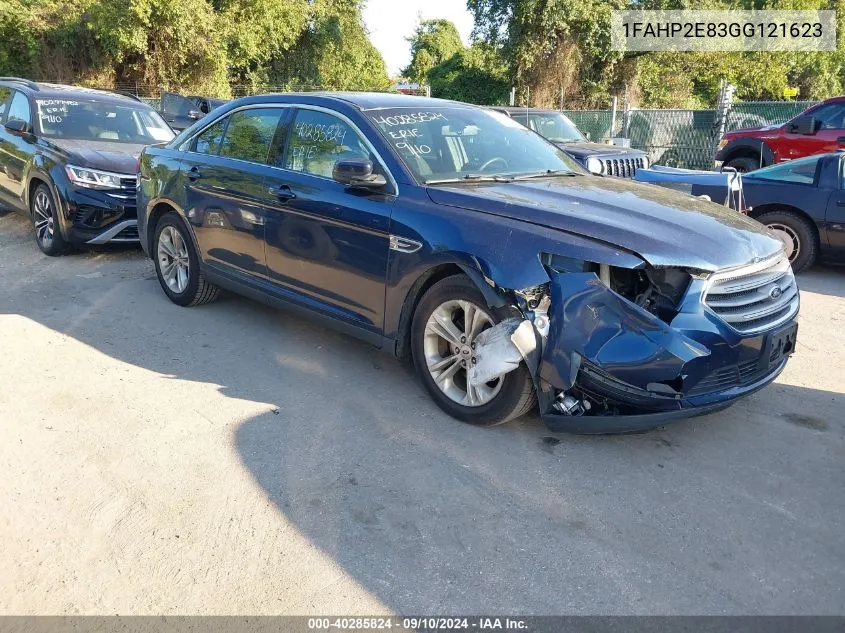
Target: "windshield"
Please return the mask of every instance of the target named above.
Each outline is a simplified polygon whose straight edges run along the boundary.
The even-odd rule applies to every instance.
[[[823,155],[812,156],[777,164],[754,171],[743,175],[743,179],[748,180],[760,179],[812,185],[814,183],[818,164]]]
[[[514,112],[512,115],[514,119],[533,130],[542,136],[553,142],[582,142],[586,140],[572,122],[563,114],[556,112],[532,112]]]
[[[55,99],[36,99],[38,117],[42,133],[46,137],[83,140],[96,140],[125,143],[146,144],[168,141],[174,137],[174,133],[157,112],[140,104],[136,105],[98,101]]]
[[[577,165],[560,150],[507,116],[497,112],[471,107],[420,108],[394,108],[371,110],[366,113],[379,128],[391,146],[420,180],[429,184],[442,181],[492,179],[534,175],[583,173]]]

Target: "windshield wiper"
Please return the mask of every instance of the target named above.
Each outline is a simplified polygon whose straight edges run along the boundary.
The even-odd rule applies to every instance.
[[[435,179],[425,181],[425,184],[429,185],[434,184],[449,184],[456,183],[479,182],[512,182],[515,177],[495,174],[491,175],[477,174],[466,174],[465,176],[457,178]]]
[[[581,174],[568,170],[547,170],[545,171],[522,175],[516,177],[513,179],[520,180],[538,178],[556,176],[577,176]]]

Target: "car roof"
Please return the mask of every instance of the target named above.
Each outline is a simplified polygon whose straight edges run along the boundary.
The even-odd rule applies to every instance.
[[[533,112],[554,113],[558,113],[558,111],[553,109],[547,108],[526,107],[512,106],[490,106],[490,109],[492,109],[504,112],[527,112],[525,111]]]
[[[66,99],[95,100],[117,103],[133,103],[149,107],[137,98],[108,91],[69,85],[40,82],[35,82],[23,79],[1,77],[0,84],[14,88],[39,99]]]
[[[346,104],[363,111],[392,108],[458,107],[473,108],[478,107],[460,102],[434,98],[394,93],[348,92],[304,92],[300,93],[273,93],[242,98],[231,103],[239,104],[282,103],[299,102],[303,103]]]

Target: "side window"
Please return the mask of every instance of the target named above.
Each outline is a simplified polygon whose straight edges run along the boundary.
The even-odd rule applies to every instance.
[[[810,114],[820,122],[820,129],[845,129],[845,103],[832,103],[821,107]]]
[[[215,155],[218,153],[229,118],[230,117],[224,117],[207,128],[195,139],[194,151],[199,153]]]
[[[12,94],[12,90],[9,88],[0,86],[0,124],[5,123],[5,115],[8,103]]]
[[[219,155],[267,165],[272,143],[281,118],[286,111],[282,108],[259,108],[240,111],[231,115],[229,124],[220,147]]]
[[[16,120],[24,121],[31,125],[31,114],[29,102],[24,94],[16,91],[10,104],[6,118],[7,121]]]
[[[297,111],[288,147],[284,168],[327,178],[331,178],[335,162],[341,159],[363,158],[373,160],[374,168],[378,167],[366,145],[353,128],[341,119],[333,115],[319,111],[303,109]]]

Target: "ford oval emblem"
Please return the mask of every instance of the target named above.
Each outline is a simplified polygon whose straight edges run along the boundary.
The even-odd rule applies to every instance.
[[[770,297],[773,301],[774,300],[778,299],[783,293],[782,287],[776,286],[770,291]]]

